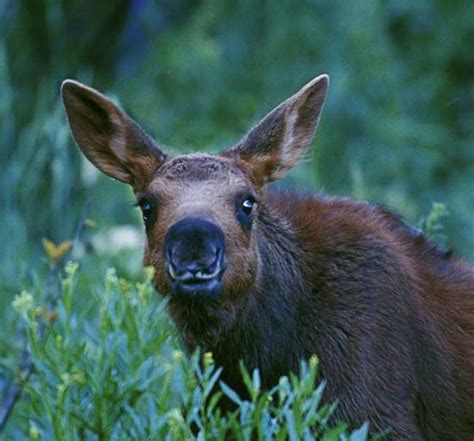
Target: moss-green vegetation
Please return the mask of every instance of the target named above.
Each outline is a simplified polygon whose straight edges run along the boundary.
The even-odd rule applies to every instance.
[[[95,427],[82,433],[92,436],[99,427],[133,438],[142,429],[151,433],[184,433],[193,417],[218,431],[223,419],[211,405],[192,416],[193,391],[183,384],[185,378],[213,376],[214,366],[200,373],[197,358],[183,362],[172,357],[178,346],[156,299],[142,305],[135,287],[129,297],[115,284],[108,301],[102,296],[104,272],[111,266],[134,286],[141,267],[143,232],[130,191],[93,171],[74,147],[59,100],[59,83],[69,76],[96,87],[116,98],[146,129],[174,151],[204,150],[215,151],[234,142],[261,116],[317,74],[325,72],[331,76],[331,86],[311,158],[291,173],[284,184],[302,188],[316,188],[387,204],[414,223],[423,218],[422,226],[464,258],[474,260],[474,128],[472,33],[474,2],[449,0],[336,2],[329,0],[278,1],[222,0],[161,2],[130,0],[95,2],[92,7],[79,0],[0,0],[0,323],[0,403],[4,399],[20,364],[25,323],[11,307],[14,297],[25,289],[32,294],[33,309],[42,301],[50,259],[43,251],[43,238],[57,244],[69,239],[87,198],[92,199],[91,226],[72,256],[82,265],[72,299],[59,303],[57,323],[49,325],[46,346],[34,351],[38,367],[32,377],[27,400],[22,400],[7,426],[11,440],[35,434],[51,440],[55,429],[67,436],[82,425]],[[317,399],[303,385],[312,378],[308,367],[303,380],[287,387],[301,400],[282,409],[261,394],[258,403],[246,403],[229,422],[257,420],[303,434],[303,404]],[[327,411],[320,407],[307,417],[324,433],[329,433],[323,422]],[[161,400],[162,387],[169,377],[182,378],[182,386],[173,385]],[[450,215],[440,205],[427,217],[433,202],[443,203]],[[15,305],[25,307],[30,298],[25,294]],[[117,324],[115,314],[126,314],[125,320]],[[71,409],[84,398],[75,417]],[[138,315],[140,326],[129,335]],[[205,383],[195,390],[202,399]],[[144,341],[152,346],[140,353]],[[146,383],[151,390],[138,395]],[[163,406],[158,418],[150,419]]]
[[[271,391],[261,391],[259,371],[248,373],[242,365],[241,371],[251,399],[246,402],[218,379],[222,369],[214,365],[211,353],[189,357],[181,351],[170,322],[164,311],[167,300],[159,300],[150,284],[150,270],[144,280],[134,283],[118,277],[115,270],[108,269],[104,281],[94,291],[77,289],[77,264],[69,261],[61,285],[62,297],[55,309],[47,313],[39,306],[34,293],[24,292],[14,298],[13,305],[27,334],[35,370],[25,388],[26,401],[19,405],[5,435],[6,440],[34,439],[51,440],[184,440],[193,439],[278,440],[367,440],[367,423],[350,434],[343,422],[330,424],[328,420],[336,405],[321,401],[325,382],[317,383],[317,356],[306,362],[302,361],[300,372],[281,379]],[[224,412],[218,407],[224,396],[236,405],[234,410]],[[84,296],[88,298],[82,310],[77,309],[75,299]],[[46,327],[43,338],[39,334],[43,323]]]

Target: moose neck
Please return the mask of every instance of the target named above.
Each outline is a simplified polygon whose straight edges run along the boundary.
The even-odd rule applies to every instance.
[[[208,348],[214,353],[217,362],[224,366],[224,379],[232,384],[238,362],[242,359],[248,369],[266,367],[263,382],[269,386],[282,375],[298,368],[299,359],[304,356],[304,330],[301,325],[305,316],[303,299],[309,294],[309,288],[304,280],[300,266],[303,259],[302,252],[288,219],[283,218],[272,206],[262,208],[256,221],[257,237],[261,263],[257,281],[244,297],[233,325],[220,336],[215,347]],[[289,367],[287,361],[291,360]]]

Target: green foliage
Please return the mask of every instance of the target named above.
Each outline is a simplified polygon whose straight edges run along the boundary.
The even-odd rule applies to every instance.
[[[429,236],[434,240],[443,245],[444,245],[446,241],[446,237],[444,233],[444,222],[448,216],[449,213],[445,205],[441,203],[433,203],[431,210],[427,216],[422,218],[419,224],[421,229]]]
[[[33,265],[39,254],[39,247],[31,248],[31,242],[39,244],[38,238],[47,236],[57,240],[69,233],[82,208],[86,195],[85,187],[80,184],[80,164],[72,147],[62,108],[58,98],[60,81],[66,76],[79,73],[86,78],[101,76],[110,78],[97,63],[97,59],[106,64],[116,57],[117,44],[114,39],[116,31],[120,33],[127,11],[118,7],[128,2],[121,1],[115,6],[103,4],[90,8],[81,7],[81,2],[72,2],[37,0],[25,0],[18,2],[0,2],[0,88],[2,95],[0,106],[0,164],[2,171],[0,177],[2,220],[0,235],[3,246],[0,267],[1,288],[12,293],[31,277],[28,266]],[[108,23],[108,32],[102,35],[101,26]]]
[[[127,0],[111,3],[99,2],[91,9],[78,0],[8,0],[0,3],[0,91],[0,185],[1,229],[0,285],[7,300],[31,279],[40,251],[40,239],[46,236],[57,244],[71,229],[87,197],[94,199],[94,216],[104,229],[113,224],[137,222],[126,207],[130,193],[92,171],[80,156],[69,135],[59,100],[59,84],[65,77],[75,77],[121,99],[121,104],[161,140],[175,150],[216,150],[237,141],[254,121],[318,73],[327,72],[331,77],[331,88],[316,141],[317,155],[293,172],[286,182],[299,187],[321,187],[331,192],[350,194],[390,205],[413,222],[429,209],[433,200],[444,202],[452,214],[445,224],[451,247],[472,260],[474,254],[473,197],[474,156],[473,141],[473,73],[471,41],[474,3],[446,0],[409,2],[387,1],[334,2],[329,0],[278,1],[235,0],[227,3],[216,0],[163,2]]]
[[[98,393],[98,385],[79,385],[72,380],[74,363],[55,346],[55,334],[62,336],[73,356],[84,344],[97,352],[83,352],[85,375],[97,375],[90,354],[104,352],[102,364],[108,360],[96,312],[102,302],[101,293],[90,299],[91,290],[99,286],[105,267],[113,266],[128,279],[136,278],[141,262],[139,217],[128,207],[133,198],[131,191],[99,175],[74,148],[59,99],[59,85],[68,76],[94,86],[111,95],[147,129],[176,152],[195,150],[216,151],[237,141],[252,123],[314,76],[325,71],[331,76],[331,87],[315,143],[318,152],[292,172],[283,185],[323,189],[389,205],[413,223],[424,216],[436,200],[432,213],[422,220],[421,228],[466,258],[474,260],[474,169],[472,27],[474,19],[474,2],[445,0],[336,2],[329,0],[278,1],[235,0],[175,1],[127,0],[94,3],[92,8],[77,0],[6,0],[0,2],[0,226],[0,321],[0,399],[4,399],[7,384],[14,380],[22,342],[18,317],[10,306],[14,296],[27,287],[33,292],[42,292],[49,259],[44,256],[42,241],[52,256],[62,253],[57,244],[65,244],[88,197],[92,200],[96,226],[75,253],[83,268],[74,299],[61,303],[58,322],[53,326],[44,351],[60,363],[61,374],[70,374],[63,382],[40,352],[35,353],[49,384],[36,376],[31,386],[44,384],[45,404],[31,387],[31,402],[21,402],[18,412],[26,419],[9,428],[11,438],[25,436],[31,418],[31,435],[55,432],[43,411],[57,412],[58,398],[55,387],[65,383],[64,404]],[[117,325],[111,318],[111,353],[124,379],[118,348],[128,351],[134,376],[145,362],[126,341],[130,317]],[[149,333],[151,347],[169,325],[160,312],[164,306],[150,304],[141,313],[140,328]],[[297,433],[301,436],[301,413],[288,417],[273,403],[264,406],[278,425],[294,420]],[[168,339],[160,344],[158,355],[170,373],[176,343]],[[60,429],[77,428],[80,422],[68,413],[63,421],[56,412]],[[120,402],[121,417],[135,430],[135,416]],[[181,418],[166,406],[165,432],[172,419],[179,430]],[[160,329],[145,320],[146,310],[155,307]],[[92,406],[103,405],[116,416],[113,402],[108,395]],[[100,387],[120,388],[111,371],[103,370],[111,381]],[[128,406],[135,412],[145,407],[143,396]],[[197,374],[198,358],[186,361],[191,371]],[[17,307],[28,305],[28,293],[16,300]],[[117,315],[129,310],[125,303],[116,302]],[[160,391],[162,377],[153,379],[153,392]],[[172,387],[169,402],[178,400]],[[188,414],[181,413],[188,428]],[[179,409],[189,409],[181,400]],[[252,419],[260,410],[248,413]]]
[[[24,292],[15,298],[13,305],[28,329],[28,340],[33,356],[35,371],[26,387],[27,400],[16,416],[16,424],[9,427],[5,439],[86,440],[189,440],[219,440],[231,438],[237,440],[344,440],[359,441],[368,439],[368,424],[349,434],[345,423],[334,424],[328,420],[337,405],[322,403],[325,382],[317,383],[317,357],[301,363],[300,373],[284,377],[271,391],[261,390],[258,370],[250,373],[241,365],[241,371],[250,399],[245,401],[219,379],[222,368],[215,366],[211,353],[186,355],[181,351],[172,326],[165,312],[166,300],[159,301],[151,285],[152,271],[148,271],[144,281],[132,283],[117,276],[115,270],[108,270],[103,284],[94,292],[79,292],[77,285],[77,263],[69,262],[66,267],[66,277],[62,282],[62,298],[54,314],[42,314],[42,308],[36,305],[33,294]],[[86,309],[94,312],[88,316],[75,307],[75,298],[86,295],[89,299]],[[235,409],[224,413],[219,406],[224,396],[235,404]],[[38,343],[39,322],[46,324],[47,337],[43,345]]]

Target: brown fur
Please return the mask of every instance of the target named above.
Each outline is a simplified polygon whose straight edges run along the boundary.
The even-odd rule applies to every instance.
[[[411,228],[388,210],[366,203],[319,195],[302,197],[294,194],[268,191],[265,183],[279,178],[298,161],[307,150],[318,122],[328,84],[326,75],[315,79],[261,120],[239,144],[217,156],[198,154],[169,157],[120,110],[105,97],[92,89],[70,81],[63,83],[63,98],[74,137],[88,158],[107,174],[132,185],[139,200],[147,200],[153,205],[153,221],[148,221],[145,263],[156,267],[155,284],[160,293],[167,294],[171,288],[163,247],[166,232],[179,221],[193,216],[205,217],[224,232],[226,265],[221,299],[217,301],[171,296],[168,309],[190,351],[198,347],[213,352],[216,362],[224,367],[223,380],[240,393],[245,394],[237,366],[242,359],[249,369],[259,368],[264,387],[272,387],[281,376],[297,370],[299,361],[315,354],[319,356],[323,375],[327,380],[326,398],[340,400],[335,416],[355,426],[369,419],[372,433],[390,428],[390,439],[419,440],[472,440],[474,436],[474,268],[440,251],[418,231]],[[244,194],[250,194],[256,200],[249,224],[243,224],[236,215],[236,207]]]

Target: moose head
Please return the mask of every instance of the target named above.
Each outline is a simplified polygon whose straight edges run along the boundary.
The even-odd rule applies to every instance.
[[[176,321],[189,324],[189,317],[183,317],[183,311],[196,304],[207,311],[206,320],[229,318],[242,298],[246,297],[259,279],[262,257],[259,249],[258,230],[265,217],[265,189],[268,183],[279,179],[302,158],[308,149],[317,126],[329,83],[328,75],[321,75],[312,80],[296,93],[267,114],[240,142],[216,155],[200,153],[173,156],[166,152],[123,111],[101,93],[74,80],[65,80],[62,85],[62,97],[73,136],[83,153],[96,167],[109,176],[132,186],[138,205],[142,210],[147,236],[144,263],[155,268],[155,284],[158,292],[171,295],[171,311]]]

